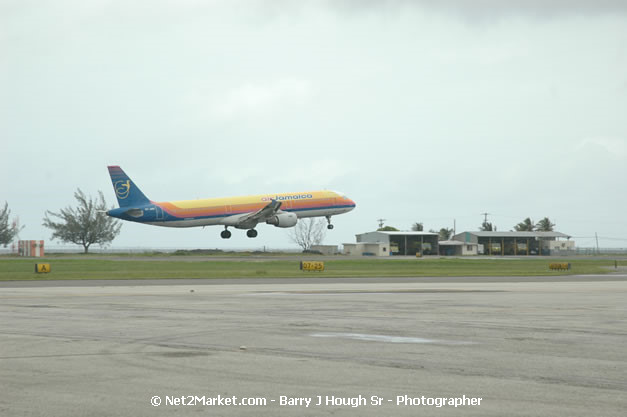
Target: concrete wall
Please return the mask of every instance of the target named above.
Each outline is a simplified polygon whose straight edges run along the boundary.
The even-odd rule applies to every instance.
[[[556,250],[565,251],[570,250],[574,250],[575,248],[575,242],[571,240],[567,240],[569,241],[548,241],[549,248],[551,251]]]
[[[365,233],[356,235],[356,239],[357,243],[384,243],[389,244],[389,235],[383,233],[377,232],[369,232]]]
[[[454,245],[450,244],[439,244],[439,254],[447,256],[471,256],[478,255],[478,244],[458,244]]]
[[[384,243],[345,243],[343,252],[345,255],[360,256],[389,256],[389,245]]]
[[[311,250],[320,252],[324,255],[335,255],[340,253],[338,246],[334,245],[312,245]]]
[[[471,256],[478,255],[478,245],[476,244],[464,244],[462,247],[462,256]]]
[[[458,234],[457,234],[452,237],[451,240],[454,240],[467,243],[478,243],[478,239],[476,235],[475,235],[470,232],[463,232]]]

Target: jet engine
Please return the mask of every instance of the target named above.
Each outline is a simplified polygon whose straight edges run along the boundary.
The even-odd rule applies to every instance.
[[[268,219],[266,223],[282,228],[287,228],[295,226],[298,220],[296,214],[292,213],[280,213]]]

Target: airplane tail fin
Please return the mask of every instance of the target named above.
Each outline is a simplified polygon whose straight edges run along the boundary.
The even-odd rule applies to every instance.
[[[108,166],[109,172],[115,193],[120,207],[133,206],[141,205],[150,203],[150,201],[134,183],[119,166]]]

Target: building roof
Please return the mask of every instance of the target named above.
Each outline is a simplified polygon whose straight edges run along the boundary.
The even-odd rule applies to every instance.
[[[408,235],[421,236],[419,235],[430,236],[436,236],[439,234],[437,233],[430,232],[416,231],[375,231],[371,232],[361,233],[357,235],[362,235],[370,233],[379,233],[389,235],[394,235],[399,236]]]
[[[468,243],[460,241],[454,240],[447,240],[445,241],[439,241],[438,244],[440,246],[454,246],[473,245],[479,245],[476,243]]]
[[[465,232],[455,235],[457,236],[462,236],[467,233],[474,235],[478,237],[505,238],[534,238],[538,237],[543,238],[568,238],[572,237],[563,233],[554,231],[550,232],[532,231],[533,232],[525,231],[520,231],[522,232],[514,231],[501,232],[497,231],[472,231],[470,232]]]

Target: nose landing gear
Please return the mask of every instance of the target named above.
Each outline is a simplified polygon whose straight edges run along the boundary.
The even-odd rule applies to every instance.
[[[327,229],[332,230],[334,227],[332,223],[331,225],[331,216],[326,216],[326,218],[328,222]]]

